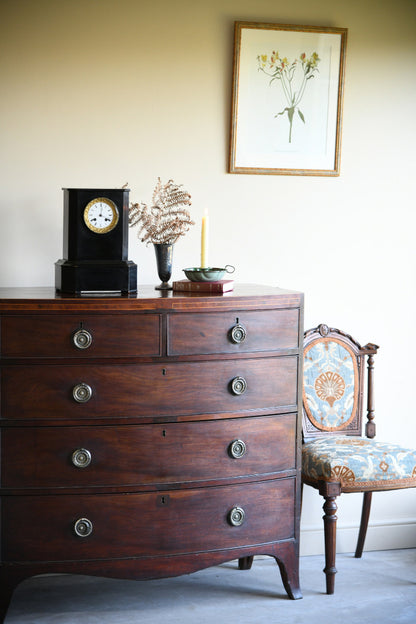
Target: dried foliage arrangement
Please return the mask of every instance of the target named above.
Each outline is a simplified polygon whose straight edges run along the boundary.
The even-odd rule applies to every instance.
[[[184,235],[194,223],[191,219],[189,211],[184,207],[191,205],[191,195],[172,180],[163,185],[159,177],[153,193],[151,208],[142,202],[131,204],[129,212],[129,227],[139,226],[138,237],[142,242],[160,244],[174,244],[180,236]]]

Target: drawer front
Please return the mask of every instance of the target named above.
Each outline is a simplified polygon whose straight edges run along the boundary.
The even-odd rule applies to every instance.
[[[49,315],[3,316],[1,322],[1,353],[3,357],[54,357],[58,358],[71,357],[87,357],[158,356],[161,352],[160,315],[154,314],[142,314],[140,315],[106,315],[102,316],[86,315]]]
[[[272,351],[284,349],[297,349],[299,334],[299,311],[295,309],[285,309],[281,310],[243,311],[224,313],[181,314],[169,316],[169,327],[168,350],[169,355],[180,355],[249,352]]]
[[[171,416],[249,411],[261,409],[277,409],[289,411],[296,405],[297,393],[297,356],[185,363],[112,366],[114,365],[51,365],[5,366],[2,371],[1,382],[2,419],[55,418],[101,418],[154,416]]]
[[[266,543],[294,537],[294,479],[281,479],[248,484],[174,491],[116,495],[6,496],[2,506],[3,561],[81,560],[182,554]],[[244,516],[244,521],[239,527],[231,524],[230,515],[234,509],[233,519],[236,523]]]
[[[8,488],[106,486],[183,483],[199,481],[235,478],[240,476],[271,473],[295,468],[295,442],[296,414],[286,414],[275,416],[189,423],[169,423],[161,425],[94,427],[78,427],[4,428],[2,436],[2,486]]]

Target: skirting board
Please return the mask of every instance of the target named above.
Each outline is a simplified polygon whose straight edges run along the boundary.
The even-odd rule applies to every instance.
[[[370,520],[364,550],[385,550],[409,548],[416,548],[416,519],[408,520],[404,522],[378,523],[371,524],[371,518]],[[324,544],[323,521],[321,526],[306,526],[301,528],[300,549],[300,556],[324,554]],[[338,526],[337,531],[337,544],[336,549],[338,553],[346,553],[355,551],[359,528],[358,526]]]

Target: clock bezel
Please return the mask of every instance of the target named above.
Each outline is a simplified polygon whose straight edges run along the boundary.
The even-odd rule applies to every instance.
[[[117,225],[119,220],[119,212],[117,207],[113,201],[105,197],[98,197],[93,199],[86,205],[83,216],[84,222],[88,229],[98,234],[105,234],[112,231]],[[104,203],[109,206],[113,214],[113,218],[110,224],[104,228],[99,228],[93,225],[89,219],[89,211],[91,207],[99,202]]]

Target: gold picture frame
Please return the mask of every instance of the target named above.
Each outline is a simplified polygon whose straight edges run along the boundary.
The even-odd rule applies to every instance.
[[[229,172],[239,174],[308,175],[317,176],[338,176],[340,172],[341,134],[347,33],[347,28],[340,28],[249,22],[235,22],[232,103],[229,163]]]

